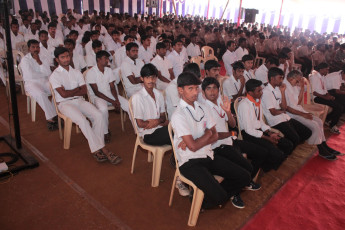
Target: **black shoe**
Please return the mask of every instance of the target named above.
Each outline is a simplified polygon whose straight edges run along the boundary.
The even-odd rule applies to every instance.
[[[256,191],[260,189],[261,187],[261,185],[257,183],[256,183],[253,181],[251,181],[249,185],[244,188],[244,190]]]
[[[231,201],[234,207],[235,206],[237,208],[242,209],[246,206],[245,205],[242,199],[241,200],[240,194],[238,194],[234,195],[231,199]]]
[[[54,131],[58,129],[58,124],[55,122],[47,121],[47,127],[49,131]]]
[[[345,155],[345,154],[335,150],[329,147],[326,143],[325,141],[323,145],[327,151],[332,154],[337,156],[341,156]]]
[[[319,151],[319,156],[327,160],[332,161],[337,160],[337,157],[334,155],[328,152],[324,151]]]

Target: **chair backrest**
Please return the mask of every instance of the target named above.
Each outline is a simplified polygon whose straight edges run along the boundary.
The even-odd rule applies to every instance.
[[[21,76],[19,72],[18,67],[21,61],[24,57],[24,54],[18,50],[12,50],[13,55],[13,59],[14,67],[15,76]]]
[[[18,42],[20,43],[16,43],[16,50],[18,50],[24,54],[24,55],[28,53],[29,51],[28,47],[26,42]]]
[[[89,84],[86,83],[86,77],[87,73],[89,70],[90,69],[86,69],[83,73],[83,77],[86,85],[87,87],[87,94],[88,100],[91,104],[92,102],[90,94],[90,90],[92,90],[92,89]]]
[[[178,164],[177,155],[176,157],[176,152],[174,143],[173,132],[173,128],[171,124],[171,121],[168,126],[168,130],[170,139],[172,144],[173,152],[175,160],[176,169],[178,172],[179,175],[180,173]]]
[[[55,97],[55,94],[54,89],[53,89],[51,84],[49,82],[50,92],[51,90],[52,99],[54,104],[55,110],[56,108],[56,112],[59,116],[63,115],[59,112]]]
[[[201,70],[201,62],[203,62],[203,57],[199,56],[194,56],[196,57],[192,57],[190,60],[191,63],[195,63],[198,64],[198,65]]]
[[[312,87],[308,79],[304,77],[303,78],[305,87],[304,91],[305,91],[307,92],[303,94],[303,98],[302,100],[303,104],[305,102],[304,100],[305,95],[306,97],[306,104],[312,104],[313,100],[312,99],[313,97],[311,96],[312,92]]]
[[[201,53],[203,58],[208,58],[206,57],[214,56],[214,51],[212,47],[208,46],[203,46],[201,49]]]
[[[209,57],[205,57],[204,60],[205,64],[208,60],[213,60],[218,61],[218,58],[215,56],[207,56]]]
[[[296,70],[301,71],[301,69],[302,65],[300,64],[296,64],[296,63],[292,65],[292,70]]]
[[[240,101],[244,99],[246,97],[240,96],[242,97],[238,97],[235,101],[234,104],[234,108],[236,116],[238,129],[238,138],[239,140],[243,140],[243,137],[242,137],[240,125],[238,113],[238,108]]]
[[[256,57],[255,60],[254,64],[254,68],[258,68],[260,66],[265,63],[266,59],[262,57]]]
[[[221,76],[223,77],[219,78],[220,90],[221,95],[223,96],[223,84],[225,80],[229,78],[229,76]]]
[[[126,97],[124,98],[129,99],[126,92],[124,81],[122,77],[122,75],[121,68],[118,73],[119,73],[119,77],[122,85],[123,87],[123,97]]]
[[[130,114],[129,115],[131,116],[133,123],[134,130],[136,135],[138,135],[139,134],[138,129],[137,123],[134,117],[132,103],[132,98],[133,97],[129,98],[128,102],[129,106],[129,110]]]

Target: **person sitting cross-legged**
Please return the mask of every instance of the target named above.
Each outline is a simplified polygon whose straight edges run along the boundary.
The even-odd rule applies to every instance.
[[[302,106],[302,102],[304,91],[304,82],[302,73],[297,70],[292,70],[284,81],[286,88],[285,93],[287,105],[287,114],[292,118],[300,122],[311,130],[312,134],[307,141],[309,145],[317,145],[319,152],[319,156],[320,156],[328,160],[333,160],[337,159],[335,155],[341,155],[341,153],[331,148],[327,145],[324,133],[323,124],[322,120],[318,117],[304,110]]]
[[[211,208],[224,205],[230,198],[235,207],[244,208],[244,203],[238,194],[243,188],[249,184],[251,180],[250,173],[243,168],[223,157],[214,153],[210,145],[218,140],[218,133],[216,129],[216,123],[212,118],[208,110],[204,105],[197,102],[199,91],[200,80],[191,72],[183,72],[177,78],[178,92],[182,96],[178,106],[172,116],[171,122],[174,132],[174,143],[176,151],[175,153],[178,160],[178,166],[182,175],[193,182],[196,186],[204,192],[203,208]],[[215,179],[213,175],[221,176],[225,179],[220,183]]]
[[[105,142],[108,143],[110,142],[110,133],[108,129],[109,125],[109,117],[108,106],[110,105],[114,106],[115,110],[119,110],[120,106],[125,112],[129,113],[128,101],[123,97],[118,94],[115,84],[116,80],[115,76],[112,70],[108,67],[110,54],[106,51],[102,50],[96,53],[96,57],[97,65],[93,66],[86,74],[86,83],[90,85],[91,89],[89,90],[90,98],[92,102],[101,112],[103,116],[105,123],[104,130],[104,134]]]
[[[50,76],[49,80],[54,91],[56,101],[60,112],[71,119],[77,125],[78,125],[84,135],[88,141],[90,149],[95,159],[99,162],[103,162],[108,160],[113,164],[117,164],[122,161],[121,157],[108,150],[105,146],[104,139],[105,122],[101,112],[94,106],[90,103],[84,100],[83,96],[87,94],[86,84],[80,71],[73,69],[70,65],[70,60],[69,51],[63,47],[57,47],[54,52],[55,59],[59,65]],[[92,128],[89,121],[89,120],[92,122]]]
[[[160,91],[154,88],[155,86],[158,74],[158,70],[154,65],[149,63],[144,65],[140,71],[141,79],[143,83],[143,88],[136,93],[132,97],[133,117],[137,125],[139,134],[143,139],[146,144],[157,146],[167,145],[171,145],[171,143],[168,131],[168,126],[167,126],[169,122],[166,118],[165,113],[165,109],[164,98]]]

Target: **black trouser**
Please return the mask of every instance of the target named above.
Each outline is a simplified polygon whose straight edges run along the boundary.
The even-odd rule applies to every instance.
[[[342,105],[343,105],[344,109],[343,108],[343,112],[345,112],[344,110],[345,108],[345,94],[337,94],[335,89],[331,89],[333,90],[328,90],[329,94],[330,94],[335,97],[336,102],[337,102]]]
[[[293,145],[288,139],[284,138],[280,138],[279,142],[278,142],[277,146],[265,139],[252,136],[248,134],[243,130],[241,131],[244,140],[251,142],[262,147],[266,149],[268,153],[268,155],[265,162],[262,164],[261,168],[266,172],[272,169],[273,169],[277,170],[281,164],[286,158],[288,155],[292,153],[293,149]]]
[[[241,153],[246,153],[249,160],[250,158],[253,169],[252,174],[251,174],[253,179],[254,178],[259,170],[267,159],[269,155],[269,152],[264,148],[258,145],[248,141],[235,139],[233,142],[233,145],[241,150]]]
[[[168,130],[168,126],[164,126],[162,127],[157,129],[151,134],[144,135],[144,139],[143,139],[146,144],[157,146],[167,145],[171,145],[171,143]]]
[[[249,184],[251,180],[250,173],[243,168],[225,158],[219,155],[215,155],[213,161],[210,157],[205,158],[191,159],[179,167],[180,171],[184,177],[190,180],[200,189],[204,192],[204,198],[202,206],[204,208],[211,208],[226,203],[230,198],[232,196],[240,192],[245,186]],[[214,177],[215,174],[224,178],[224,180],[220,184]]]
[[[290,119],[289,121],[283,122],[280,123],[272,127],[276,129],[277,129],[283,133],[285,138],[289,139],[293,144],[293,148],[296,148],[298,144],[302,143],[303,142],[309,138],[312,134],[311,130],[304,125],[298,121],[294,119]]]
[[[330,127],[332,127],[338,123],[340,117],[344,111],[344,106],[335,100],[327,100],[319,97],[315,97],[314,100],[314,102],[321,104],[327,105],[331,107],[332,108],[332,112],[327,115],[327,119],[330,120]]]

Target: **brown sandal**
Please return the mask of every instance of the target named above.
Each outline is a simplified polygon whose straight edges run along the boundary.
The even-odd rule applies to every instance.
[[[113,152],[109,152],[108,157],[107,155],[107,159],[111,162],[110,163],[115,165],[120,163],[121,161],[122,163],[122,158],[114,153]]]
[[[108,157],[100,150],[97,151],[93,153],[93,157],[98,161],[96,162],[104,162],[108,160]]]

